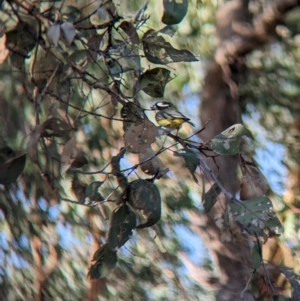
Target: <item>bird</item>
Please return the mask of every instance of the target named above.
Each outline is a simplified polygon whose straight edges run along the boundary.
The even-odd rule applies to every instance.
[[[190,124],[194,127],[196,126],[190,121],[190,119],[185,116],[180,112],[173,108],[173,106],[170,102],[164,101],[162,102],[157,102],[152,106],[151,107],[152,110],[156,110],[157,112],[155,116],[156,122],[162,127],[169,129],[175,129],[179,130],[182,124],[186,122]]]

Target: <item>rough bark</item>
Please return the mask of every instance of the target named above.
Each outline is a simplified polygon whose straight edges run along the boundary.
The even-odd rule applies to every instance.
[[[248,8],[248,0],[234,0],[225,3],[220,9],[217,15],[217,27],[219,38],[219,43],[214,56],[208,67],[202,94],[202,102],[200,114],[202,125],[209,119],[212,119],[201,136],[205,142],[234,123],[241,122],[241,113],[237,88],[241,77],[245,76],[245,70],[244,61],[247,54],[269,42],[275,32],[276,25],[280,23],[286,13],[300,4],[300,1],[292,0],[284,0],[270,1],[259,14],[252,15]],[[205,217],[205,223],[195,221],[194,231],[199,232],[212,254],[221,271],[221,277],[218,282],[219,290],[216,301],[234,301],[241,300],[240,295],[246,284],[249,267],[244,263],[250,260],[249,248],[240,244],[232,243],[224,245],[219,242],[218,231],[215,226],[213,218],[219,208],[215,208],[211,215]],[[238,182],[236,174],[237,162],[235,157],[224,156],[217,159],[218,169],[212,160],[207,160],[210,166],[219,176],[228,190],[233,193],[238,190]],[[244,300],[255,300],[249,293]]]

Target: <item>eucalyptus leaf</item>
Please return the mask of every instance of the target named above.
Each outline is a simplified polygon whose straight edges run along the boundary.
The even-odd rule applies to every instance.
[[[85,155],[82,150],[78,147],[76,146],[76,142],[74,138],[72,138],[65,144],[61,157],[61,168],[62,172],[66,172],[70,167],[80,168],[81,167],[88,163],[88,161]]]
[[[152,63],[157,64],[167,64],[173,62],[180,62],[184,61],[186,62],[199,61],[192,53],[187,50],[180,50],[173,48],[171,44],[165,40],[162,36],[158,36],[159,32],[153,31],[155,30],[149,29],[144,35],[142,39],[143,46],[146,58]]]
[[[163,97],[166,84],[169,82],[170,75],[170,71],[164,68],[153,68],[155,69],[148,70],[144,73],[141,75],[139,83],[139,88],[145,92],[147,94],[153,97]]]
[[[206,214],[207,213],[208,213],[215,204],[217,200],[217,198],[221,192],[221,190],[217,183],[214,183],[206,193],[205,192],[203,203],[204,209]]]
[[[186,167],[192,172],[190,173],[194,173],[199,163],[196,153],[191,149],[187,148],[184,148],[174,152],[174,156],[178,156],[183,157],[186,163]]]
[[[132,102],[127,102],[122,108],[120,112],[121,116],[123,119],[124,120],[123,125],[123,129],[125,132],[134,124],[138,123],[142,123],[144,119],[144,114],[142,108],[141,108]]]
[[[228,205],[229,207],[229,211],[230,219],[235,221],[239,223],[249,234],[254,235],[256,234],[261,237],[265,239],[271,236],[276,235],[280,235],[282,232],[282,226],[276,214],[273,210],[273,206],[271,200],[265,196],[260,196],[243,202],[243,205],[233,203]]]
[[[245,200],[260,196],[266,194],[269,188],[269,185],[266,179],[258,167],[254,159],[250,157],[240,153],[240,165],[243,176],[241,180],[240,199]]]
[[[42,128],[41,137],[50,137],[54,136],[58,137],[62,137],[66,134],[70,132],[72,129],[72,127],[65,121],[59,118],[55,117],[52,117],[48,119],[42,124]]]
[[[119,248],[125,244],[132,235],[132,231],[136,226],[136,217],[134,213],[130,208],[130,207],[125,204],[121,204],[113,211],[111,219],[110,226],[107,237],[107,244],[109,249],[113,250]]]
[[[89,54],[91,57],[91,59],[88,55],[88,59],[93,62],[93,61],[95,62],[98,58],[98,57],[101,53],[100,47],[101,45],[102,40],[104,36],[104,34],[95,34],[89,39],[87,45],[89,49]]]
[[[129,146],[128,150],[131,152],[135,153],[139,153],[144,152],[145,149],[150,148],[152,143],[154,143],[158,134],[158,131],[156,126],[150,121],[146,119],[145,118],[144,122],[138,125],[134,125],[128,128],[125,133],[124,138],[125,143]]]
[[[187,148],[183,148],[173,153],[175,157],[176,156],[183,157],[185,161],[186,165],[186,166],[191,173],[195,182],[198,183],[198,181],[194,174],[194,173],[196,170],[199,163],[196,153],[191,149]]]
[[[18,26],[11,31],[7,32],[6,35],[6,45],[9,46],[9,49],[17,52],[26,56],[27,56],[32,49],[33,49],[36,44],[37,35],[36,30],[35,28],[27,24],[26,25],[27,30],[24,30],[24,27],[20,23]]]
[[[140,58],[137,56],[132,56],[127,58],[125,57],[121,57],[118,59],[109,61],[108,67],[112,76],[116,76],[123,73],[131,71],[139,71],[139,72],[143,70],[141,67],[140,62]]]
[[[92,262],[94,262],[91,266],[89,270],[88,275],[90,279],[97,279],[106,277],[115,267],[117,263],[117,255],[116,251],[109,249],[108,245],[104,244],[101,248],[96,251],[93,257]]]
[[[0,176],[0,184],[5,184],[3,185],[14,183],[20,175],[22,173],[26,163],[26,154],[22,154],[17,156],[12,157],[8,155],[6,157],[2,154],[8,154],[7,150],[10,149],[5,147],[5,148],[0,149],[0,171],[1,169]],[[9,154],[15,153],[11,150],[13,152],[9,152]]]
[[[163,1],[164,9],[164,13],[162,18],[162,22],[168,25],[171,25],[180,23],[185,16],[187,12],[188,8],[188,0],[165,0]]]
[[[68,63],[69,64],[66,64],[63,70],[63,72],[66,76],[70,76],[73,72],[73,69],[72,64],[73,64],[79,68],[83,68],[83,69],[87,66],[88,62],[89,54],[89,50],[78,50],[74,52],[69,56],[69,62],[70,60],[71,64]]]
[[[251,247],[251,254],[253,262],[253,269],[255,269],[259,268],[262,262],[261,250],[261,246],[260,246],[257,244],[260,242],[256,243]]]
[[[251,133],[244,125],[240,124],[235,124],[219,134],[214,137],[210,142],[210,146],[215,153],[223,155],[234,155],[239,153],[240,151],[240,143],[242,139],[243,136],[246,136],[252,139],[253,139],[253,137]]]
[[[161,213],[161,197],[158,188],[154,184],[149,181],[145,180],[135,180],[130,183],[125,193],[126,200],[131,207],[135,211],[141,212],[145,220],[142,224],[138,225],[137,228],[142,228],[149,227],[153,225],[160,219]]]
[[[81,10],[80,10],[74,6],[68,5],[63,5],[61,9],[61,11],[62,17],[64,21],[73,22],[80,19],[82,17]]]
[[[136,31],[136,29],[132,23],[128,21],[123,21],[119,26],[128,36],[132,43],[134,45],[139,43],[139,37]]]
[[[85,201],[86,196],[85,192],[87,187],[88,186],[84,184],[80,182],[80,181],[76,175],[75,173],[73,178],[71,188],[73,192],[76,196],[77,200],[81,203],[84,203]]]

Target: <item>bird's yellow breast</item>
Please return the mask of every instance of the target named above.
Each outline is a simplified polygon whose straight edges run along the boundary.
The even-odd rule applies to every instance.
[[[160,126],[165,127],[177,129],[178,128],[185,122],[185,120],[181,118],[176,118],[174,119],[163,119],[157,120],[157,122]]]

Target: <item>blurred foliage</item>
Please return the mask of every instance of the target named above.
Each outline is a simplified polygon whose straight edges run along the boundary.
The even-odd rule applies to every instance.
[[[166,187],[176,180],[166,177],[160,180],[160,195],[170,201],[161,204],[159,192],[154,190],[155,185],[150,182],[139,180],[132,167],[137,163],[137,155],[128,152],[125,157],[121,156],[120,149],[124,144],[122,137],[127,129],[147,118],[139,108],[139,104],[144,108],[150,106],[148,94],[163,97],[165,85],[176,76],[174,70],[184,61],[197,60],[190,51],[180,49],[187,48],[190,35],[186,36],[180,47],[172,44],[178,40],[162,33],[159,38],[153,37],[143,49],[141,42],[146,31],[155,23],[157,3],[134,1],[90,1],[82,5],[81,1],[47,2],[34,3],[36,9],[32,10],[28,2],[3,1],[0,15],[3,53],[1,52],[0,111],[1,129],[0,144],[4,167],[9,166],[0,178],[1,188],[1,266],[1,292],[5,300],[82,300],[91,295],[93,283],[87,276],[91,258],[92,262],[89,276],[93,278],[106,277],[101,300],[163,300],[182,297],[197,300],[201,299],[198,289],[188,289],[197,285],[189,276],[177,253],[184,249],[180,238],[176,236],[174,226],[188,227],[189,219],[183,218],[185,207],[196,211],[198,205],[188,196],[189,188],[177,186],[170,196]],[[125,247],[121,248],[131,235],[136,222],[134,215],[127,205],[115,208],[114,202],[121,202],[126,193],[132,208],[140,211],[146,220],[141,227],[151,226],[162,216],[156,230],[137,229]],[[146,48],[157,57],[156,63],[165,64],[160,57],[166,53],[175,63],[156,69],[144,58],[140,59]],[[144,132],[143,140],[150,139],[146,146],[150,147],[156,134],[154,128]],[[124,143],[133,144],[135,136],[128,132]],[[164,36],[164,53],[154,44],[161,42]],[[128,100],[133,106],[125,114],[119,110],[128,106]],[[191,3],[186,18],[194,11],[196,3]],[[153,32],[164,27],[159,19],[160,28],[153,27]],[[132,146],[131,151],[136,153],[141,150]],[[150,202],[147,208],[144,202],[145,197]],[[109,273],[116,263],[118,256],[118,263],[113,272]],[[23,159],[25,151],[27,156],[26,166]],[[141,197],[136,196],[135,190],[140,191]],[[164,155],[165,159],[159,165],[168,164]],[[177,91],[175,103],[180,99]],[[157,207],[155,212],[151,202]],[[185,12],[178,17],[184,18]]]
[[[154,99],[158,101],[164,97],[176,104],[192,119],[197,117],[198,95],[206,61],[212,55],[217,42],[215,31],[215,14],[223,1],[188,1],[186,16],[184,6],[177,15],[166,14],[168,1],[88,1],[36,2],[34,11],[26,1],[1,1],[0,32],[3,38],[0,42],[0,149],[0,164],[14,167],[13,172],[0,177],[1,270],[0,277],[0,291],[4,300],[87,300],[95,281],[100,291],[100,300],[204,300],[213,300],[213,296],[195,275],[202,272],[210,278],[216,277],[212,263],[207,260],[198,264],[198,272],[191,272],[182,259],[182,252],[190,255],[186,246],[194,244],[187,234],[192,224],[192,215],[200,215],[200,189],[195,179],[197,155],[193,153],[193,163],[186,158],[191,156],[171,156],[171,152],[164,151],[155,167],[136,169],[140,162],[137,154],[153,148],[157,152],[163,147],[169,148],[175,141],[156,139],[157,129],[153,126],[154,114],[143,110],[149,108]],[[276,141],[284,146],[287,154],[282,160],[285,165],[294,167],[298,161],[298,78],[299,10],[288,15],[285,25],[278,26],[278,40],[265,49],[254,52],[248,59],[249,74],[240,91],[245,116],[249,117],[249,128],[258,138],[266,130],[265,141]],[[270,199],[280,211],[280,217],[286,231],[280,238],[283,244],[289,243],[298,255],[300,234],[297,211],[300,206],[295,200],[288,203],[281,200],[284,191]],[[149,217],[161,220],[152,228],[134,230],[131,208],[141,214],[139,224],[153,224]],[[165,166],[173,171],[152,184],[157,174],[153,171],[151,181],[144,183],[148,170],[163,170]],[[196,257],[200,252],[207,252],[202,244],[196,242]],[[184,125],[177,142],[188,133],[191,129]],[[106,278],[92,281],[87,276],[92,261],[91,278]],[[257,138],[252,148],[265,146]],[[172,152],[180,151],[181,146],[177,143]],[[125,200],[132,203],[132,208],[122,204]],[[226,228],[223,221],[221,229],[227,232],[231,225]],[[142,143],[132,133],[139,132]],[[27,157],[26,166],[22,159],[26,151]],[[131,146],[123,150],[124,141]],[[117,267],[110,273],[116,262],[116,255],[118,260]],[[137,193],[145,197],[136,199]],[[144,132],[144,122],[149,126]],[[240,143],[240,136],[233,141]],[[179,236],[177,229],[184,232]]]
[[[300,205],[299,193],[299,163],[300,113],[299,106],[300,94],[299,85],[300,81],[299,66],[300,62],[299,49],[299,34],[300,26],[299,21],[300,11],[298,7],[288,14],[282,24],[276,27],[277,39],[270,44],[248,56],[247,61],[248,72],[246,82],[239,86],[239,93],[244,113],[247,117],[247,122],[255,135],[262,137],[261,141],[255,145],[256,149],[266,149],[264,174],[274,178],[273,182],[275,206],[280,211],[280,215],[285,230],[280,239],[291,251],[294,256],[299,257],[299,240],[300,236],[299,227],[300,222],[298,217]],[[285,259],[288,264],[294,266],[296,271],[300,271],[299,261],[292,261],[286,248]],[[273,165],[270,158],[275,155],[279,162]],[[282,179],[283,183],[278,181],[278,179]]]

